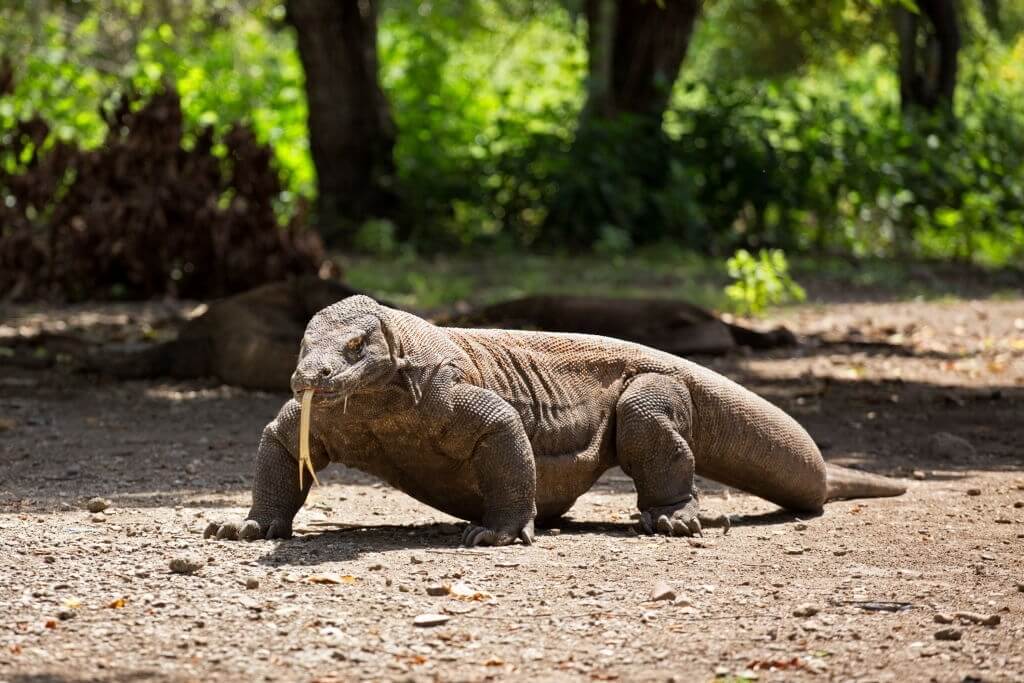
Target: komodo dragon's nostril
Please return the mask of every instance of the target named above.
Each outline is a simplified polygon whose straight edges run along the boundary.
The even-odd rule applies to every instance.
[[[332,370],[330,367],[326,366],[321,369],[320,374],[323,377],[328,377],[332,374]]]

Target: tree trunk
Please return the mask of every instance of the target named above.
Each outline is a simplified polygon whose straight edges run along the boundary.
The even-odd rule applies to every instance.
[[[918,0],[919,15],[901,7],[896,10],[896,18],[900,52],[899,69],[901,104],[904,111],[908,112],[916,108],[929,111],[944,110],[951,113],[957,78],[957,62],[960,45],[960,34],[955,0]]]
[[[287,19],[296,29],[299,55],[304,68],[308,108],[308,122],[311,152],[317,175],[316,223],[327,243],[334,245],[350,244],[354,229],[366,219],[390,215],[395,208],[393,151],[395,131],[388,104],[378,80],[376,8],[374,0],[287,0]]]
[[[687,51],[694,26],[702,5],[702,0],[586,0],[584,8],[588,24],[589,85],[584,117],[612,119],[622,114],[631,114],[656,122],[659,128],[681,65]]]
[[[660,237],[665,229],[665,218],[653,197],[664,187],[669,174],[669,146],[662,128],[662,121],[703,0],[585,0],[583,7],[588,24],[588,66],[587,99],[578,121],[569,167],[549,208],[544,230],[560,233],[561,241],[582,246],[595,243],[601,233],[611,234],[609,228],[626,232],[633,240],[646,241]]]

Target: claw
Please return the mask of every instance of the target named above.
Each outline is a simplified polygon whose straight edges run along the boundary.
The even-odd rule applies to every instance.
[[[264,538],[263,530],[260,525],[256,520],[250,519],[244,522],[242,526],[238,531],[238,538],[242,540],[251,541]]]
[[[492,530],[482,527],[476,527],[470,536],[469,540],[468,547],[474,547],[483,544],[494,544],[496,534]]]
[[[519,536],[520,540],[522,540],[523,544],[528,546],[533,544],[534,536],[534,524],[532,520],[520,531]]]
[[[701,522],[698,518],[693,518],[690,522],[687,526],[688,526],[688,535],[692,536],[696,536],[703,537]]]
[[[501,532],[479,525],[468,525],[462,535],[461,544],[465,547],[472,547],[480,545],[500,546],[512,544],[517,538],[522,541],[524,545],[531,545],[534,540],[534,526],[532,520],[516,534]]]
[[[237,540],[238,536],[238,529],[236,524],[230,523],[222,524],[216,534],[216,538],[219,540]]]
[[[659,532],[670,537],[673,533],[673,531],[671,523],[667,515],[661,515],[657,518],[656,527]]]
[[[216,536],[219,530],[221,525],[216,522],[210,522],[204,531],[203,534],[204,539],[210,538]]]

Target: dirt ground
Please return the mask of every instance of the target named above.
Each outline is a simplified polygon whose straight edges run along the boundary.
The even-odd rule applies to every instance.
[[[704,507],[734,517],[732,533],[711,530],[700,540],[636,536],[631,481],[615,469],[578,503],[558,530],[541,531],[533,547],[459,549],[460,523],[356,472],[330,467],[297,520],[297,538],[283,542],[240,543],[202,539],[207,522],[244,516],[257,438],[284,398],[202,383],[116,382],[54,368],[33,370],[0,365],[0,681],[271,680],[798,680],[1024,681],[1024,299],[1006,301],[878,303],[796,307],[778,318],[803,335],[816,335],[797,350],[707,360],[714,368],[747,384],[794,414],[816,438],[828,460],[906,478],[910,491],[900,498],[832,503],[820,517],[801,519],[754,497],[707,483]],[[121,306],[37,315],[20,308],[0,328],[9,336],[40,328],[62,331],[79,323],[146,326],[152,308]],[[198,569],[189,575],[170,571],[172,559],[196,559]],[[110,501],[103,513],[85,509],[93,496]],[[675,598],[650,600],[662,581]]]

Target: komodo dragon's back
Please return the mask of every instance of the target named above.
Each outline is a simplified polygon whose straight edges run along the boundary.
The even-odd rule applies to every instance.
[[[615,400],[633,376],[650,373],[666,375],[686,384],[692,403],[689,439],[693,442],[697,474],[746,491],[790,509],[816,512],[828,500],[899,495],[906,487],[890,479],[826,464],[811,436],[794,418],[767,400],[726,377],[691,361],[631,342],[593,335],[482,329],[448,329],[450,335],[471,360],[476,384],[491,389],[516,406],[551,406],[555,409],[583,405],[596,412]]]

